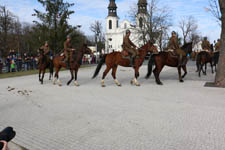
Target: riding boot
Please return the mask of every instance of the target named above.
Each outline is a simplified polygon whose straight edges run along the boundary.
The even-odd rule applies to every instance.
[[[68,59],[66,62],[66,68],[69,69],[70,69],[70,63]]]
[[[178,63],[178,67],[181,67],[183,64],[183,59],[181,54],[179,57]]]
[[[135,57],[131,57],[131,64],[130,62],[131,67],[134,67],[135,65]]]

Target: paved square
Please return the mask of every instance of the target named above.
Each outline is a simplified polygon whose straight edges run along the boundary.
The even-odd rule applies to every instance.
[[[97,79],[92,80],[91,77],[94,71],[94,67],[81,69],[78,74],[78,80],[81,85],[80,87],[68,86],[65,85],[70,76],[69,72],[59,72],[63,85],[62,87],[54,86],[52,82],[47,80],[48,73],[46,76],[44,85],[39,84],[37,75],[23,77],[4,79],[0,79],[0,130],[6,126],[13,126],[17,132],[14,142],[31,150],[102,150],[225,150],[225,89],[203,87],[206,81],[213,81],[214,77],[208,68],[208,75],[201,78],[198,77],[193,62],[189,62],[188,73],[184,83],[178,83],[178,76],[176,68],[164,68],[160,76],[164,86],[156,85],[153,75],[148,81],[144,79],[147,69],[144,65],[140,71],[140,87],[131,86],[130,81],[133,76],[133,69],[118,67],[118,80],[122,83],[122,87],[117,87],[114,83],[110,73],[105,80],[106,88],[100,87],[100,81],[103,69]]]

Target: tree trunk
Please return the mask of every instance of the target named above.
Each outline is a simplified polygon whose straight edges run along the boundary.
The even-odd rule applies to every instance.
[[[219,3],[222,16],[221,18],[222,24],[221,41],[220,55],[219,60],[218,67],[216,75],[216,77],[215,81],[217,86],[221,87],[225,87],[225,1],[223,0],[219,0]]]

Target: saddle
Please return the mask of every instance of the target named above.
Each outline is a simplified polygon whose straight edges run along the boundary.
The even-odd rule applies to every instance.
[[[173,51],[168,51],[168,52],[171,57],[178,58],[178,55]]]
[[[128,51],[124,50],[121,52],[122,56],[126,57],[130,56]]]

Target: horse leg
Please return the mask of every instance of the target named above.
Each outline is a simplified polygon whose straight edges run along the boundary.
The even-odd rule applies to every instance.
[[[62,84],[59,78],[59,75],[58,74],[61,67],[57,68],[56,70],[54,82],[53,84],[56,84],[56,80],[58,84],[60,86],[62,86]]]
[[[180,82],[184,82],[181,76],[181,67],[178,67],[178,71],[179,79]]]
[[[41,69],[39,69],[39,80],[41,83]]]
[[[105,87],[104,80],[109,71],[110,71],[112,67],[111,66],[107,66],[107,67],[103,73],[101,84],[102,87]]]
[[[184,66],[182,66],[182,70],[183,68],[184,73],[182,77],[183,79],[187,74],[187,70],[186,65]]]
[[[112,69],[112,76],[116,85],[119,86],[121,86],[121,82],[120,84],[119,82],[116,78],[116,74],[117,68],[119,66],[115,65]]]
[[[78,69],[75,69],[75,78],[74,85],[76,86],[80,86],[78,82],[77,83],[77,79]]]
[[[215,66],[215,73],[217,71],[216,67],[216,63]]]
[[[59,69],[57,67],[56,70],[54,77],[53,83],[55,86],[56,82],[57,82]]]
[[[135,67],[135,77],[132,81],[131,79],[131,84],[135,84],[136,86],[140,86],[140,84],[137,80],[137,79],[139,76],[139,67]]]
[[[41,84],[43,84],[44,77],[45,73],[45,69],[43,69],[42,75]]]
[[[161,82],[159,77],[160,73],[164,66],[159,66],[156,64],[157,65],[153,71],[155,78],[156,83],[159,85],[163,85],[163,83]]]
[[[213,75],[214,73],[213,68],[213,64],[211,60],[210,62],[212,73]]]
[[[203,66],[204,65],[200,64],[199,73],[199,77],[201,77],[201,72],[203,72]]]
[[[208,74],[207,73],[207,63],[205,63],[205,70],[204,75]]]
[[[71,69],[70,68],[71,78],[67,83],[68,86],[72,81],[74,78],[73,70]]]

